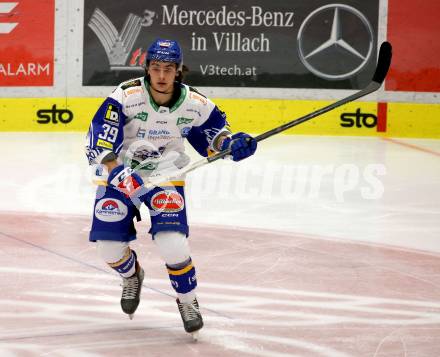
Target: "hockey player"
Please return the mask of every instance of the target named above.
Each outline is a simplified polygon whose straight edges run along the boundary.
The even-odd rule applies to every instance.
[[[170,182],[164,182],[152,189],[143,190],[145,181],[170,169],[178,170],[188,164],[189,159],[184,150],[184,138],[188,141],[200,155],[204,156],[230,148],[233,161],[239,161],[255,153],[257,141],[245,133],[232,134],[228,129],[225,114],[210,100],[196,90],[182,83],[182,52],[177,41],[158,39],[147,50],[146,75],[120,84],[103,103],[92,120],[87,137],[86,152],[90,165],[101,165],[108,173],[104,186],[99,186],[94,208],[94,216],[89,239],[97,244],[98,254],[109,266],[120,274],[123,280],[121,303],[122,310],[131,318],[139,304],[144,271],[129,243],[137,237],[133,222],[135,216],[139,218],[139,203],[145,203],[149,210],[151,219],[150,233],[166,266],[172,286],[177,294],[177,303],[186,332],[193,333],[202,328],[203,322],[195,292],[197,284],[196,274],[187,239],[189,232],[186,214],[184,186],[184,176]]]

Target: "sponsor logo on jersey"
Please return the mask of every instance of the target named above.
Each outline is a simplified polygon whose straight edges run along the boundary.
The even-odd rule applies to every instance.
[[[146,122],[148,117],[148,113],[146,112],[139,112],[141,113],[137,113],[134,117],[134,119],[136,119]]]
[[[207,138],[211,141],[222,131],[222,129],[212,128],[210,129],[206,129],[203,131]]]
[[[189,95],[190,98],[196,100],[200,102],[204,105],[208,104],[207,103],[207,99],[204,97],[194,92],[190,92]]]
[[[128,109],[131,108],[139,107],[146,104],[146,102],[144,101],[140,101],[142,102],[133,103],[135,104],[131,104],[124,106]]]
[[[177,124],[176,125],[188,124],[191,123],[194,119],[182,117],[179,117],[177,121]]]
[[[133,153],[134,161],[138,160],[143,161],[149,158],[151,158],[156,159],[161,157],[166,148],[167,147],[161,146],[156,150],[144,149],[140,149],[136,150],[134,154]]]
[[[141,128],[139,128],[136,135],[137,138],[145,138],[146,132],[146,130]]]
[[[113,148],[113,144],[107,141],[100,139],[98,139],[97,144],[97,146],[106,148],[107,149],[112,150]]]
[[[119,113],[117,108],[115,105],[109,104],[106,109],[104,119],[107,121],[114,123],[119,123]]]
[[[200,117],[202,116],[200,111],[196,109],[189,108],[187,109],[186,110],[186,111],[191,113],[195,113]]]
[[[139,128],[136,135],[137,138],[141,138],[143,139],[147,136],[148,140],[169,140],[172,138],[171,134],[172,133],[167,130],[154,130],[152,129],[147,131],[146,129],[140,128]]]
[[[153,171],[157,169],[158,165],[158,163],[156,162],[146,162],[148,163],[143,163],[138,169],[140,170]]]
[[[134,88],[132,89],[131,89],[124,91],[124,94],[126,97],[136,93],[143,93],[143,92],[141,88]]]
[[[151,161],[149,162],[143,162],[146,158],[142,160],[142,159],[138,157],[135,159],[131,160],[130,164],[130,168],[134,170],[155,171],[159,164],[156,162]]]
[[[185,138],[186,137],[187,137],[191,129],[191,127],[185,127],[181,129],[181,136]]]
[[[170,135],[171,133],[171,132],[167,130],[163,129],[158,130],[154,129],[150,129],[148,133],[150,137],[151,136],[152,136]]]
[[[141,86],[141,81],[137,79],[138,80],[133,80],[122,84],[121,87],[122,90],[125,90],[132,87],[137,87]]]
[[[99,201],[98,202],[95,207],[95,217],[100,220],[106,222],[117,222],[122,220],[126,217],[128,213],[128,209],[126,205],[119,200],[115,199],[104,198]]]
[[[184,207],[184,200],[181,194],[176,191],[170,190],[164,190],[155,194],[151,199],[151,207],[156,211],[166,212],[166,213],[183,211]]]

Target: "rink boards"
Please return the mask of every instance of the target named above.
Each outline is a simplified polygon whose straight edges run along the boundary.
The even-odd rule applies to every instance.
[[[285,134],[315,135],[381,136],[400,137],[440,138],[440,127],[437,119],[440,115],[440,104],[355,102],[343,106],[321,116],[288,130]],[[40,132],[44,131],[85,132],[94,114],[104,98],[2,98],[0,109],[0,131],[23,131]],[[226,112],[233,131],[244,131],[252,133],[261,133],[314,111],[332,103],[332,101],[306,100],[242,99],[214,99],[220,108]]]
[[[436,15],[440,12],[440,1],[426,0],[416,6],[409,0],[337,1],[319,0],[308,2],[296,0],[291,2],[258,0],[212,2],[202,5],[195,1],[175,1],[172,5],[153,0],[146,3],[133,0],[116,3],[99,0],[40,0],[37,7],[33,1],[0,2],[1,30],[0,57],[0,132],[24,131],[37,132],[85,132],[93,116],[103,99],[121,82],[144,75],[147,46],[161,33],[178,40],[184,51],[184,62],[189,68],[185,82],[195,87],[218,104],[227,114],[234,131],[260,133],[348,96],[367,86],[374,72],[378,45],[387,39],[393,46],[393,63],[384,84],[377,92],[292,129],[287,134],[440,138],[440,127],[435,120],[439,116],[440,70],[438,64],[439,42],[431,40],[440,36]],[[334,46],[326,52],[314,51],[322,48],[335,25],[339,27],[350,52]]]

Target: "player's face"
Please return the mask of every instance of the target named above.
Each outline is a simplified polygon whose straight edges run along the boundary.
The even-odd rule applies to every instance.
[[[164,92],[168,92],[172,90],[177,73],[177,64],[169,62],[151,61],[148,68],[148,72],[150,76],[150,81],[153,88],[159,91]]]

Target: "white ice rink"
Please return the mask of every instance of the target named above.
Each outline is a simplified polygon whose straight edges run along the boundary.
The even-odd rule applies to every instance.
[[[238,164],[226,160],[206,166],[190,174],[187,181],[187,205],[191,224],[210,224],[292,232],[328,238],[344,239],[440,252],[440,140],[391,139],[348,137],[278,136],[261,143],[255,156]],[[0,149],[5,158],[0,181],[3,198],[0,203],[0,211],[9,211],[90,215],[94,198],[94,188],[89,182],[89,173],[83,150],[83,135],[54,133],[4,134],[0,135]],[[189,146],[188,150],[195,160],[201,159]]]
[[[91,185],[83,148],[83,134],[0,133],[0,150],[4,157],[1,176],[0,229],[0,357],[55,356],[81,357],[112,356],[151,356],[378,357],[437,357],[440,352],[440,140],[393,139],[344,137],[278,136],[261,143],[255,156],[238,164],[227,160],[210,164],[188,175],[186,193],[193,259],[196,263],[199,283],[198,294],[205,322],[199,342],[195,343],[184,333],[165,271],[146,233],[148,226],[138,227],[138,240],[134,245],[146,270],[142,300],[134,320],[130,321],[119,309],[120,279],[97,258],[93,245],[87,241],[95,188]]]

